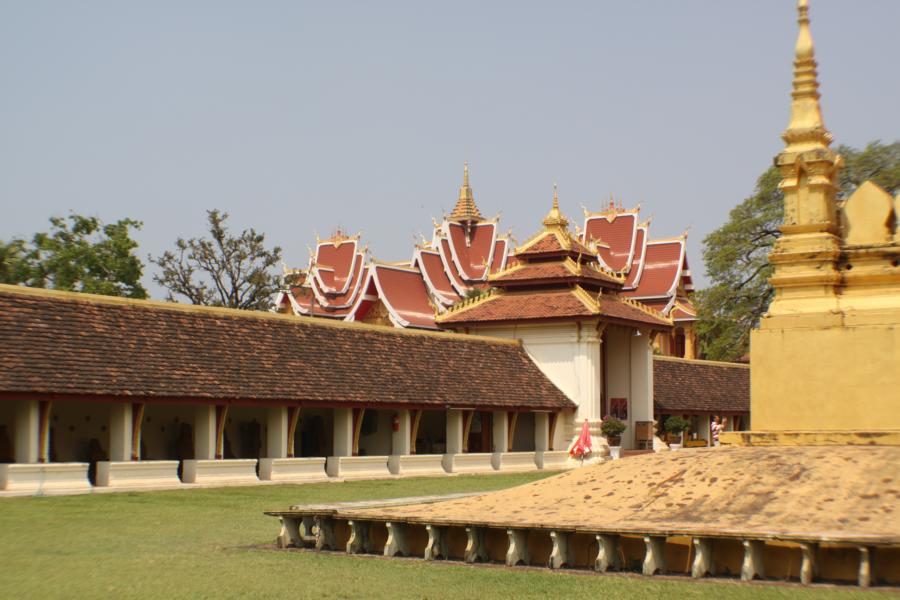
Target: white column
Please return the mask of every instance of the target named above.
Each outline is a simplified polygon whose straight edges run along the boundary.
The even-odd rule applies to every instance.
[[[16,401],[15,410],[14,438],[15,454],[15,462],[20,463],[37,463],[39,455],[39,403],[35,401],[22,400]]]
[[[332,456],[341,457],[352,456],[353,442],[353,410],[350,408],[338,408],[334,410],[334,428]]]
[[[707,446],[711,446],[712,443],[711,438],[711,416],[707,414],[708,415],[701,415],[701,418],[699,419],[701,431],[700,433],[701,437],[707,441]]]
[[[410,448],[411,442],[410,438],[411,434],[411,416],[409,410],[400,410],[396,412],[399,423],[396,431],[392,431],[392,450],[390,454],[400,456],[411,454]]]
[[[267,412],[266,445],[266,458],[287,458],[287,428],[288,412],[287,407],[280,406],[278,407],[268,407]]]
[[[581,393],[577,417],[580,423],[586,418],[592,421],[603,419],[601,402],[603,385],[602,378],[602,352],[601,339],[597,331],[584,328],[580,331],[575,358],[575,367],[578,379],[578,387]]]
[[[118,403],[110,405],[109,424],[109,462],[121,462],[130,461],[132,456],[132,405],[128,403]]]
[[[216,433],[216,409],[215,405],[200,405],[195,408],[194,423],[194,458],[197,460],[211,460],[215,458]]]
[[[507,452],[509,447],[508,427],[509,425],[509,414],[505,411],[496,411],[492,413],[492,447],[493,452],[491,461],[494,469],[500,470],[502,467],[502,453]]]
[[[493,430],[492,431],[492,438],[493,452],[498,453],[507,452],[509,447],[508,431],[509,421],[508,413],[505,411],[495,411],[492,415]]]
[[[462,453],[463,445],[463,412],[459,410],[448,410],[446,422],[446,450],[447,454],[457,454]]]
[[[549,447],[549,425],[550,417],[549,413],[539,412],[534,414],[534,443],[536,452],[540,452],[547,451]]]
[[[637,447],[637,442],[633,436],[637,421],[653,421],[653,362],[652,347],[648,331],[641,331],[639,335],[630,335],[630,369],[631,389],[629,417],[633,447]]]

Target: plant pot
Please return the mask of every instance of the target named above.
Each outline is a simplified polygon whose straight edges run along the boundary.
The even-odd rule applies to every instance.
[[[610,445],[612,446],[609,446],[610,454],[611,459],[615,460],[620,458],[621,448],[622,447],[617,445],[615,446]]]
[[[607,436],[607,444],[611,447],[621,447],[621,436]]]
[[[682,444],[678,443],[671,443],[670,442],[669,447],[671,451],[677,451],[681,449],[682,449]]]
[[[678,445],[679,449],[682,445],[682,434],[678,433],[668,433],[667,440],[670,446]]]

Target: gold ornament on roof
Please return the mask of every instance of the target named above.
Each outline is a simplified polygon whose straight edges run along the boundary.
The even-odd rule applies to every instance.
[[[469,184],[469,176],[468,163],[465,161],[463,184],[460,189],[458,200],[450,216],[451,220],[459,222],[476,222],[484,220],[477,206],[474,201],[474,195],[472,189]]]
[[[788,127],[782,136],[787,145],[787,152],[797,152],[815,149],[827,149],[832,140],[832,136],[824,126],[819,100],[819,84],[817,78],[817,63],[814,56],[814,46],[810,28],[808,0],[798,0],[798,20],[799,30],[795,48],[794,73],[792,87],[791,117]]]
[[[545,228],[556,228],[567,229],[569,222],[559,209],[558,192],[558,188],[556,182],[553,185],[553,201],[552,208],[543,221]]]

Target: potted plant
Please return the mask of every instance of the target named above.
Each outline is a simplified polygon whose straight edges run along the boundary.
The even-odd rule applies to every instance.
[[[613,459],[619,458],[621,443],[621,435],[625,430],[627,426],[624,422],[614,416],[608,415],[601,421],[601,433],[606,437],[610,450],[611,455]]]
[[[690,427],[690,422],[679,415],[674,415],[667,418],[664,425],[666,432],[667,430],[671,450],[679,450],[682,446],[682,442],[683,432],[687,431]]]

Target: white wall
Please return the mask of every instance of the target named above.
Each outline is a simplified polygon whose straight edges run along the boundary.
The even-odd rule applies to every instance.
[[[479,328],[472,333],[481,335],[522,340],[525,350],[543,373],[578,406],[575,422],[579,423],[584,419],[601,419],[601,393],[602,379],[600,339],[594,326],[585,325],[580,329],[573,323],[545,325]]]
[[[109,420],[110,404],[78,402],[54,402],[51,407],[50,425],[51,431],[51,460],[55,462],[84,462],[90,460],[89,444],[91,439],[97,439],[103,452],[108,456],[109,448]]]
[[[417,436],[416,454],[442,454],[446,452],[446,411],[424,410],[421,416]]]
[[[375,429],[366,435],[360,434],[359,447],[359,455],[378,456],[390,455],[392,452],[392,425],[394,410],[380,410],[366,409],[367,419],[374,419]],[[370,412],[372,416],[368,416]]]
[[[9,400],[0,401],[0,463],[5,462],[15,462],[15,417],[17,402]]]
[[[193,435],[193,417],[195,409],[193,405],[154,404],[149,403],[145,405],[141,433],[142,447],[141,460],[172,460],[177,459],[180,432],[183,424],[187,423],[190,427]],[[185,444],[183,451],[193,451],[193,443]]]
[[[512,451],[535,451],[535,413],[525,412],[518,414],[515,433],[512,445]]]

